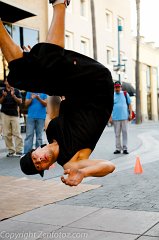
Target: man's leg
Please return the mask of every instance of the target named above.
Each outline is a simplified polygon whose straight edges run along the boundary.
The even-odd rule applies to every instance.
[[[7,31],[4,26],[1,20],[0,21],[0,47],[3,54],[8,63],[13,60],[16,59],[21,58],[23,56],[23,52],[21,48],[17,45],[16,45]]]
[[[116,150],[120,152],[121,150],[121,138],[120,140],[121,136],[121,125],[120,121],[113,121],[114,127],[115,136],[116,142]],[[116,153],[118,153],[117,151]]]
[[[14,148],[12,131],[11,126],[11,119],[12,117],[7,115],[3,113],[2,114],[2,120],[3,132],[4,136],[5,144],[7,148],[9,153],[12,154],[16,153],[15,152],[15,148]]]
[[[122,135],[123,147],[123,151],[126,150],[127,150],[127,125],[128,121],[127,120],[123,120],[122,123]]]
[[[16,153],[22,153],[23,149],[23,140],[22,138],[20,125],[19,121],[19,117],[13,116],[11,118],[12,134],[14,138],[15,143],[15,147]]]
[[[65,10],[66,8],[64,3],[62,4],[58,4],[53,7],[53,17],[50,28],[48,32],[48,33],[46,41],[47,43],[51,43],[59,46],[63,48],[64,48],[65,36]]]
[[[36,139],[36,142],[35,147],[37,148],[43,144],[43,136],[44,126],[45,120],[43,119],[36,119],[35,124]]]
[[[34,134],[35,124],[35,120],[31,118],[27,118],[26,125],[26,136],[24,142],[24,154],[25,154],[32,150],[33,146]]]

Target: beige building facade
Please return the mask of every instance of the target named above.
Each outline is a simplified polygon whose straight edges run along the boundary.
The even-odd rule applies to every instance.
[[[143,37],[142,37],[140,43],[141,41],[140,48],[140,88],[141,108],[142,120],[145,121],[149,120],[158,121],[159,117],[159,48],[155,47],[154,43],[146,43]],[[135,64],[136,54],[135,56],[136,50],[136,39],[135,37],[132,41],[132,45],[133,65],[133,81],[135,85]]]
[[[130,4],[128,0],[123,0],[122,7],[117,0],[94,0],[95,31],[93,31],[92,23],[91,0],[78,0],[72,1],[66,12],[66,48],[77,51],[90,57],[94,57],[94,52],[96,50],[97,60],[110,69],[114,80],[118,80],[120,74],[121,80],[131,81],[132,72],[131,63],[132,59],[131,54],[130,9]],[[32,17],[13,23],[14,29],[17,26],[22,28],[26,28],[38,31],[38,37],[37,42],[45,40],[52,16],[52,6],[48,4],[48,0],[33,0],[35,1],[27,0],[21,0],[19,6],[19,0],[3,0],[3,2],[33,13],[37,16]],[[126,71],[123,71],[123,67],[117,71],[113,71],[113,65],[118,64],[118,58],[120,54],[120,65],[126,64]],[[33,46],[31,39],[31,35],[26,37],[25,44]],[[97,49],[93,49],[93,36],[95,34]],[[118,20],[120,20],[122,27],[122,31],[118,33]],[[116,59],[116,63],[111,61]],[[120,40],[120,49],[118,48],[119,44]],[[2,70],[1,72],[1,79],[2,77]],[[18,36],[15,36],[15,40]]]
[[[131,33],[130,10],[130,1],[126,0],[122,0],[122,4],[117,0],[95,0],[96,28],[97,39],[97,43],[98,60],[101,62],[111,70],[112,74],[114,80],[118,80],[125,81],[131,82],[132,74],[132,66],[131,68],[132,63],[131,40]],[[119,70],[115,71],[113,69],[113,65],[118,65],[126,65],[125,67],[121,66]],[[122,26],[122,31],[118,31],[118,26]],[[120,56],[120,61],[118,60]]]
[[[135,67],[136,41],[132,40],[131,29],[131,13],[130,0],[122,0],[122,4],[117,0],[72,0],[70,5],[66,12],[66,27],[65,36],[66,48],[72,50],[79,52],[93,58],[95,55],[97,60],[110,69],[114,80],[126,81],[132,83],[135,87]],[[32,46],[38,42],[42,42],[46,40],[47,33],[52,17],[52,6],[48,4],[48,0],[19,0],[2,0],[2,2],[34,14],[35,16],[31,17],[12,23],[5,21],[5,25],[10,32],[15,41],[20,45],[30,45]],[[143,40],[141,43],[140,60],[140,74],[141,82],[140,86],[141,96],[141,100],[142,120],[145,121],[151,119],[157,121],[159,114],[159,76],[158,72],[159,54],[159,50],[155,48],[150,44],[146,44]],[[2,54],[0,54],[0,80],[4,79],[6,64],[3,58]],[[94,11],[92,7],[92,1],[94,4]]]

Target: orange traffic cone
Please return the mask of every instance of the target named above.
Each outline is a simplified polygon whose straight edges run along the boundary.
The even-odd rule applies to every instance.
[[[140,158],[138,155],[136,158],[136,162],[134,170],[135,175],[136,174],[142,174],[143,173],[143,169],[141,163],[140,162]]]

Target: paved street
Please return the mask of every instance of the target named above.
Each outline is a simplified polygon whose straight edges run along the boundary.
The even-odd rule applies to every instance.
[[[5,158],[6,152],[3,140],[0,140],[0,185],[0,204],[1,202],[0,213],[1,218],[0,227],[0,239],[63,239],[118,240],[140,239],[141,240],[155,240],[159,239],[159,187],[158,183],[159,161],[159,123],[148,122],[141,125],[129,124],[129,155],[114,155],[114,133],[112,127],[106,128],[91,158],[109,159],[116,164],[116,171],[111,175],[101,178],[87,178],[78,189],[74,188],[66,187],[60,182],[60,177],[62,173],[62,168],[57,165],[46,173],[43,180],[38,176],[33,176],[27,177],[20,171],[18,158]],[[143,174],[134,174],[134,168],[137,155],[139,157],[143,168]]]

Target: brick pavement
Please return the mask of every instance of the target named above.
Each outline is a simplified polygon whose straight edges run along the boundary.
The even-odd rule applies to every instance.
[[[18,178],[6,176],[0,176],[0,220],[6,219],[28,211],[49,204],[77,195],[83,192],[98,188],[100,185],[81,184],[75,188],[71,188],[63,184],[63,183],[52,180],[45,181],[32,179],[22,178]]]
[[[88,206],[104,208],[121,209],[133,210],[150,211],[159,212],[159,205],[158,201],[159,197],[159,186],[158,182],[159,164],[159,138],[158,129],[159,125],[155,125],[155,127],[150,126],[148,125],[144,125],[134,132],[141,140],[141,144],[133,151],[129,155],[125,156],[121,154],[116,158],[111,160],[116,164],[117,170],[116,172],[110,175],[103,178],[97,178],[88,182],[91,184],[101,184],[102,188],[83,194],[61,202],[58,204],[64,204]],[[140,157],[143,168],[143,174],[139,175],[134,174],[135,159],[138,154]]]
[[[103,186],[100,188],[83,194],[60,202],[58,204],[68,205],[85,206],[89,206],[102,208],[121,209],[130,210],[134,211],[138,210],[142,211],[159,212],[159,186],[157,178],[159,171],[159,161],[143,165],[143,170],[144,170],[143,174],[139,175],[134,174],[134,169],[132,168],[121,172],[117,172],[104,178],[100,178],[89,181],[90,184],[100,184]]]

